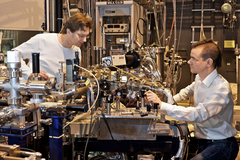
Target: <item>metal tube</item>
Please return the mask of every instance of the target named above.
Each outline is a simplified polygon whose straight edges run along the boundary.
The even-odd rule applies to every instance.
[[[99,64],[99,51],[97,46],[94,46],[95,56],[95,64]]]
[[[120,98],[117,98],[116,103],[116,110],[120,110]]]
[[[105,27],[103,27],[102,36],[102,56],[105,57],[106,56],[105,53],[106,55],[105,50],[106,52],[105,43]]]
[[[131,40],[131,35],[129,31],[128,34],[128,45],[126,46],[127,48],[126,49],[126,53],[130,51],[130,46],[131,42],[130,44]],[[131,47],[133,47],[132,45]]]
[[[42,155],[42,154],[38,152],[34,152],[22,151],[16,151],[17,153],[23,156],[28,156],[41,157]]]
[[[87,91],[87,97],[86,95],[88,105],[90,109],[92,103],[91,100],[91,92],[89,88]]]
[[[63,12],[63,4],[62,0],[57,0],[57,20],[56,18],[57,22],[57,32],[58,34],[61,30],[62,26]]]
[[[142,97],[141,100],[141,109],[146,110],[146,107],[144,106],[145,102],[144,97]]]
[[[103,63],[101,61],[103,56],[102,47],[97,48],[99,49],[99,64]]]
[[[107,114],[110,115],[111,115],[111,103],[107,103]]]
[[[49,11],[50,9],[49,14],[49,24],[50,22],[49,27],[49,31],[54,33],[55,31],[56,33],[56,20],[55,22],[56,18],[56,1],[54,0],[49,0]]]
[[[161,46],[159,32],[159,30],[157,18],[157,14],[156,11],[157,13],[156,4],[155,0],[153,0],[154,10],[154,16],[156,28],[157,35],[159,46]]]
[[[160,50],[162,49],[157,48],[156,51],[156,59],[157,69],[160,71],[162,80],[164,80],[164,51]]]
[[[35,103],[36,108],[34,112],[33,110],[33,117],[34,123],[35,123],[38,125],[33,128],[36,130],[37,130],[36,138],[39,139],[37,138],[41,137],[41,123],[40,125],[41,114],[39,106],[39,104]]]
[[[67,79],[66,77],[67,81],[68,82],[73,82],[73,67],[74,69],[73,65],[73,61],[71,59],[67,59],[66,62],[66,75]]]
[[[105,101],[106,97],[102,97],[102,101],[101,99],[102,105],[102,109],[106,108],[105,107],[105,103],[106,105]]]
[[[17,118],[17,114],[15,113],[14,112],[9,106],[6,111],[5,108],[0,111],[0,125],[2,126],[6,124],[7,123],[9,123],[13,121]],[[1,149],[1,145],[0,147]]]
[[[45,23],[45,27],[47,27],[43,29],[46,31],[50,31],[50,19],[49,8],[50,2],[49,1],[51,0],[45,0],[44,3],[44,7],[45,13],[44,11],[45,15],[44,14],[45,18],[45,22],[44,20]]]
[[[1,157],[4,159],[2,160],[25,160],[25,158],[15,157],[10,156]]]
[[[77,97],[79,95],[80,95],[84,93],[86,93],[86,92],[88,88],[88,86],[84,86],[86,87],[77,88],[76,92],[75,89],[65,91],[64,94],[64,95],[66,98]]]
[[[166,38],[166,0],[165,0],[164,5],[164,16],[163,29],[163,45],[165,48],[166,44],[166,40],[165,42]]]
[[[19,80],[20,72],[19,68],[21,67],[20,52],[18,51],[8,51],[7,54],[7,70],[8,78],[10,78],[10,96],[8,98],[8,104],[10,104],[12,108],[17,109],[21,108],[20,107],[20,103],[21,99],[19,90],[18,85],[19,87]]]

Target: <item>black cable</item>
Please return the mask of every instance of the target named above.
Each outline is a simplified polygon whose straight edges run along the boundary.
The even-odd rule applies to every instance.
[[[178,105],[174,98],[173,97],[173,88],[170,88],[172,96],[172,98],[174,102],[174,104],[178,106]]]
[[[186,141],[183,154],[181,160],[183,160],[184,156],[185,155],[188,144],[189,143],[188,136],[186,136]],[[183,133],[182,129],[179,124],[178,125],[175,121],[174,123],[176,124],[174,124],[179,130],[181,136],[182,134],[181,139],[183,139]],[[178,106],[178,105],[174,98],[172,96],[172,98],[174,102],[174,104]],[[187,128],[187,131],[189,136],[191,137],[188,126]],[[172,87],[171,90],[173,89]]]
[[[176,121],[165,120],[167,121],[164,122],[170,125],[173,125],[177,127],[180,133],[180,136],[182,140],[184,139],[183,134],[182,128],[181,128],[179,124],[176,123]]]
[[[183,140],[184,139],[183,134],[182,128],[181,128],[179,124],[175,123],[175,125],[178,129],[180,133],[181,139]]]
[[[188,136],[184,137],[187,138],[185,140],[186,142],[184,148],[183,154],[181,160],[183,160],[187,150],[188,142],[189,144]]]
[[[174,98],[172,96],[172,98],[174,102],[174,104],[178,106],[178,105]]]
[[[148,33],[147,32],[143,33],[142,34],[139,28],[139,20],[142,20],[144,23],[146,27],[144,28],[147,28],[147,24],[145,20],[143,18],[139,18],[137,24],[137,29],[139,33],[143,36],[144,36]]]
[[[113,137],[108,123],[104,114],[102,112],[102,116],[105,123],[109,132],[112,139],[118,151],[120,156],[122,155],[119,153],[121,153],[119,148],[116,143],[114,138]]]
[[[178,129],[180,133],[181,140],[183,140],[183,138],[184,140],[183,131],[180,125],[176,123],[178,122],[174,121],[173,122],[168,120],[166,120],[165,123],[176,126]],[[183,154],[181,160],[183,160],[184,156],[184,155],[186,152],[187,147],[188,143],[188,138],[185,138],[187,139],[184,147]]]
[[[92,124],[93,126],[92,121],[92,116],[93,112],[92,111],[94,109],[91,109],[91,115],[90,123],[89,132],[85,146],[84,153],[84,160],[85,160],[85,157],[88,144],[91,132],[92,132]]]

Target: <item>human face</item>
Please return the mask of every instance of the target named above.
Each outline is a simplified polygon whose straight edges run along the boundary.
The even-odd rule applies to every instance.
[[[80,46],[85,42],[86,42],[87,39],[89,35],[89,29],[88,27],[84,27],[83,30],[80,29],[72,33],[73,32],[70,32],[72,44],[78,47],[82,47]]]
[[[190,64],[190,69],[192,73],[200,74],[204,74],[206,72],[207,68],[207,61],[202,58],[202,53],[201,55],[202,50],[202,47],[195,47],[197,48],[193,48],[191,51],[190,56],[191,57],[189,61],[188,62],[189,66]]]

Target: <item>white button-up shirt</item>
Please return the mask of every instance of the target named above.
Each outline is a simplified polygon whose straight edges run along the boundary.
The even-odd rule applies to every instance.
[[[178,94],[174,96],[175,101],[178,102],[185,100],[194,95],[194,107],[187,107],[179,106],[168,104],[163,102],[160,109],[160,112],[181,121],[185,121],[194,122],[194,131],[195,137],[205,139],[224,139],[236,135],[237,131],[233,128],[232,124],[233,118],[233,109],[234,105],[233,101],[232,94],[229,83],[222,76],[218,74],[216,69],[210,74],[202,81],[198,74],[195,79],[195,80],[192,84],[181,90]]]

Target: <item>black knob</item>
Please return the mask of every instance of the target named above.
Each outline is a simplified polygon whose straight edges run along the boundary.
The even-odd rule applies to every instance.
[[[35,73],[40,73],[39,64],[39,53],[32,53],[32,72]]]
[[[147,105],[147,111],[150,112],[151,110],[151,106],[149,105]]]
[[[158,109],[158,107],[159,103],[154,103],[154,109]]]
[[[107,98],[107,103],[113,103],[113,99],[112,95],[108,95]]]
[[[142,97],[147,96],[145,94],[145,90],[141,90],[140,93],[140,97]]]

